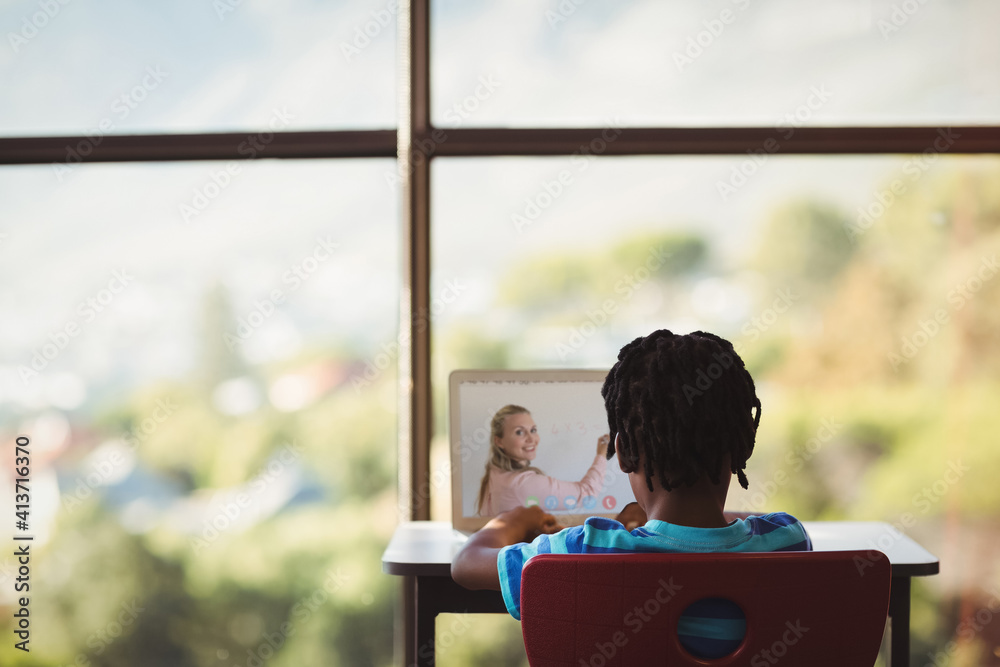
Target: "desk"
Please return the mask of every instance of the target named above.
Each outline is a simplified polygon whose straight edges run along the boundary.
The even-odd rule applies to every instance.
[[[470,591],[456,584],[450,576],[450,562],[467,537],[453,530],[449,522],[409,522],[398,526],[382,558],[383,572],[404,577],[404,600],[413,605],[415,628],[407,628],[406,665],[434,665],[435,617],[441,613],[507,613],[500,593],[496,591]],[[939,564],[937,558],[911,539],[888,524],[880,522],[803,522],[816,551],[879,550],[888,556],[893,571],[889,606],[891,666],[896,667],[909,665],[910,582],[912,577],[938,574]]]

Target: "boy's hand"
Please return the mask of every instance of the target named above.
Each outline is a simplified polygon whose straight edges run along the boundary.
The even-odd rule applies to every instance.
[[[610,438],[609,434],[604,434],[598,438],[597,447],[597,454],[601,456],[606,456],[608,447],[610,442]]]
[[[543,511],[538,505],[530,507],[518,507],[502,513],[489,522],[485,528],[498,527],[504,531],[506,545],[533,541],[538,535],[554,533],[564,529],[554,516]]]
[[[634,529],[645,524],[648,520],[645,511],[641,508],[637,502],[631,502],[625,506],[616,518],[629,532]]]
[[[554,517],[537,506],[532,507],[519,507],[500,514],[492,519],[479,531],[473,534],[454,558],[451,567],[452,576],[455,581],[466,588],[500,590],[499,576],[497,566],[497,557],[501,548],[509,545],[532,540],[539,535],[557,532],[563,528]]]

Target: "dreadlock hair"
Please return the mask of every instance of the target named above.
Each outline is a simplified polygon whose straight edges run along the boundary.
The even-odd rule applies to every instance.
[[[480,513],[488,490],[491,470],[495,468],[505,471],[532,471],[539,474],[545,474],[539,469],[530,465],[526,465],[515,459],[497,445],[497,440],[502,440],[504,433],[504,426],[506,417],[517,414],[531,414],[526,408],[517,405],[509,404],[499,409],[494,415],[491,421],[490,436],[490,452],[485,468],[476,505],[476,512]]]
[[[730,342],[715,335],[701,331],[679,336],[668,330],[658,330],[645,337],[639,337],[623,347],[602,388],[610,431],[609,460],[617,452],[624,471],[637,472],[642,461],[647,486],[651,492],[654,474],[665,490],[691,485],[706,476],[714,483],[719,483],[725,459],[729,456],[730,468],[745,490],[749,485],[744,470],[753,450],[762,409],[752,378]]]

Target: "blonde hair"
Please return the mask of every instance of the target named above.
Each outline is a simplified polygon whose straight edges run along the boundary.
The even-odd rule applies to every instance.
[[[504,425],[507,417],[517,414],[532,414],[525,408],[517,405],[509,404],[498,410],[491,420],[490,445],[490,454],[487,460],[476,505],[476,511],[480,514],[488,490],[491,470],[493,467],[502,471],[530,471],[540,474],[544,474],[541,470],[533,466],[523,464],[512,458],[497,445],[497,440],[502,440],[504,433]]]

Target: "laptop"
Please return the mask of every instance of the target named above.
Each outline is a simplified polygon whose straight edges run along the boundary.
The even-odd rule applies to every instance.
[[[604,402],[600,393],[607,371],[584,370],[455,370],[449,377],[450,458],[452,477],[452,509],[453,527],[465,535],[478,530],[491,518],[478,512],[477,503],[490,452],[491,422],[498,410],[507,405],[518,405],[528,410],[538,429],[539,441],[532,465],[557,480],[580,482],[594,462],[599,437],[609,433]],[[580,525],[590,516],[615,517],[625,505],[634,500],[628,478],[619,468],[616,456],[607,465],[599,490],[578,497],[528,496],[517,501],[526,505],[538,504],[565,525]]]

